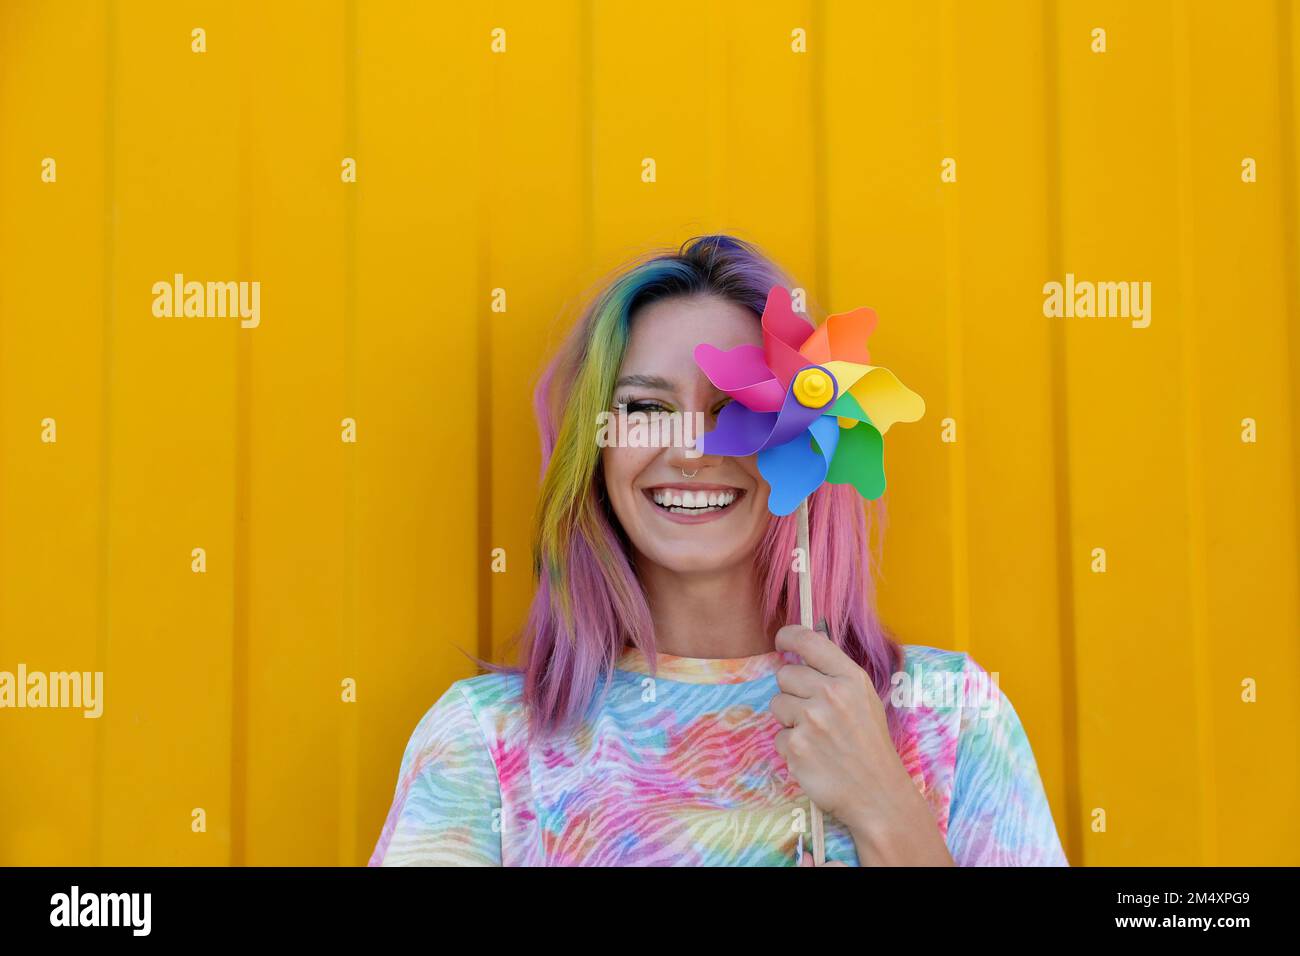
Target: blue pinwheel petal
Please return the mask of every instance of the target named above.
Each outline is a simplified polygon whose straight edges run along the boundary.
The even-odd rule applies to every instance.
[[[757,465],[760,473],[770,486],[769,510],[776,515],[787,515],[796,510],[801,502],[821,485],[827,473],[829,457],[819,450],[814,450],[809,429],[790,441],[761,451],[757,455]]]
[[[825,460],[828,469],[837,449],[841,430],[836,416],[827,414],[820,417],[808,427],[815,441],[815,447],[819,449]]]

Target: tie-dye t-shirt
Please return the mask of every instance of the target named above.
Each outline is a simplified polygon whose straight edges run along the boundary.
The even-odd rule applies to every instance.
[[[369,863],[373,865],[795,865],[808,841],[808,801],[773,745],[780,726],[767,707],[779,690],[774,672],[787,660],[780,652],[727,660],[659,656],[656,676],[640,651],[628,649],[619,660],[605,698],[598,693],[577,732],[528,748],[519,676],[488,674],[455,682],[417,724],[402,759],[394,801]],[[900,758],[931,810],[957,865],[1067,865],[1026,733],[1003,690],[968,654],[904,644],[904,666],[891,700],[903,710],[906,734]],[[829,815],[825,819],[826,859],[858,865],[853,839],[845,827]]]

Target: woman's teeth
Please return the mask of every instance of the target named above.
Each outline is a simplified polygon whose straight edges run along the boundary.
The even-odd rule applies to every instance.
[[[685,492],[663,489],[655,489],[652,494],[655,504],[673,513],[686,514],[702,514],[723,510],[736,500],[737,494],[731,491]]]

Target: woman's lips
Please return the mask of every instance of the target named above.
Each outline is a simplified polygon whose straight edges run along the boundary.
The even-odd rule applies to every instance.
[[[744,495],[744,490],[732,486],[705,483],[689,485],[660,485],[643,489],[643,493],[649,504],[660,516],[677,523],[690,524],[703,523],[721,518],[734,508]]]

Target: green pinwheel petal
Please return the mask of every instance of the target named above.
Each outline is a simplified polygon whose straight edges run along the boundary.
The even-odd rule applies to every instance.
[[[870,423],[870,419],[857,400],[852,394],[845,391],[837,400],[827,413],[839,417],[850,418],[860,422],[866,422]]]
[[[825,479],[827,483],[852,485],[863,498],[870,500],[878,499],[884,493],[886,481],[883,466],[883,438],[879,431],[864,418],[856,427],[840,430],[838,443]],[[834,414],[843,415],[838,402]]]

